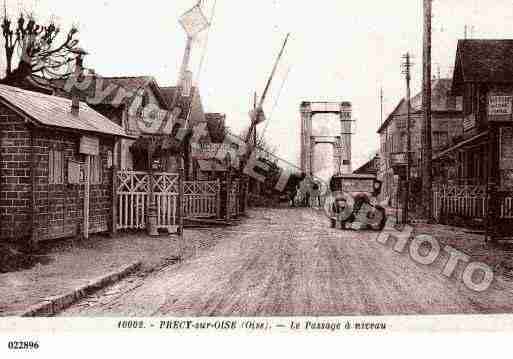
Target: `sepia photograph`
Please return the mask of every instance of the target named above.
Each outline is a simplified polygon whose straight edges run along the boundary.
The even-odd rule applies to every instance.
[[[21,340],[9,333],[65,331],[149,332],[382,333],[390,331],[513,331],[513,2],[502,0],[428,0],[358,1],[228,0],[131,1],[111,0],[72,1],[2,0],[0,4],[0,330],[7,338],[8,351],[37,351],[43,344],[33,337]]]

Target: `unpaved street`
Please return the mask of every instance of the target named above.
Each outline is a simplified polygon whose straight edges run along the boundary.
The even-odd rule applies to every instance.
[[[61,315],[102,316],[116,315],[137,316],[255,316],[402,314],[480,313],[512,312],[513,298],[510,284],[496,281],[488,291],[480,293],[469,290],[456,278],[447,278],[442,275],[440,263],[427,266],[417,264],[406,254],[399,254],[377,242],[375,232],[343,231],[329,228],[327,218],[312,209],[263,209],[250,211],[250,217],[237,226],[217,229],[214,235],[216,244],[200,250],[193,256],[182,263],[166,267],[143,278],[132,277],[74,305]]]

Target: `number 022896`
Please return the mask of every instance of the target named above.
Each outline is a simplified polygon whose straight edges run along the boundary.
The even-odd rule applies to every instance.
[[[8,349],[11,350],[35,350],[39,349],[39,342],[37,341],[9,341],[8,344]]]

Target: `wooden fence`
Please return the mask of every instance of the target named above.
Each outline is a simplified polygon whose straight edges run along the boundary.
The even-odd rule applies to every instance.
[[[178,203],[182,203],[182,214],[184,218],[221,218],[221,205],[227,205],[226,212],[231,219],[237,217],[241,214],[240,185],[238,180],[231,181],[225,198],[221,199],[221,185],[226,186],[226,182],[217,181],[180,181],[179,173],[153,173],[133,171],[117,171],[114,188],[116,197],[115,206],[116,230],[129,229],[144,229],[147,225],[147,214],[150,203],[150,197],[152,192],[156,216],[157,228],[170,228],[179,224]],[[181,199],[179,188],[181,182],[183,189],[183,196]]]
[[[433,195],[434,215],[437,220],[449,220],[453,217],[457,217],[465,219],[483,219],[486,217],[488,202],[485,185],[446,185],[433,188]],[[502,219],[513,219],[513,194],[508,193],[502,195],[498,198],[500,210],[499,217]]]
[[[117,171],[117,229],[141,229],[146,228],[146,216],[149,205],[151,189],[153,189],[154,201],[157,220],[157,227],[168,227],[177,225],[177,212],[179,176],[177,173],[154,173],[131,171]]]
[[[485,186],[454,186],[442,186],[435,188],[433,192],[434,198],[433,197],[435,219],[439,219],[446,218],[450,216],[456,216],[466,218],[484,218],[486,214],[486,208],[487,204],[486,197],[486,191]]]
[[[199,218],[220,217],[220,180],[215,181],[184,181],[184,196],[183,209],[185,218]]]

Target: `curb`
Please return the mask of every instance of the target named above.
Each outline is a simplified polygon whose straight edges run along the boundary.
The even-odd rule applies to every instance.
[[[132,273],[136,271],[141,267],[142,261],[138,261],[123,267],[116,271],[91,281],[89,283],[75,289],[68,293],[50,298],[42,302],[30,307],[19,316],[23,317],[52,316],[63,310],[84,297],[107,286],[115,283]]]

